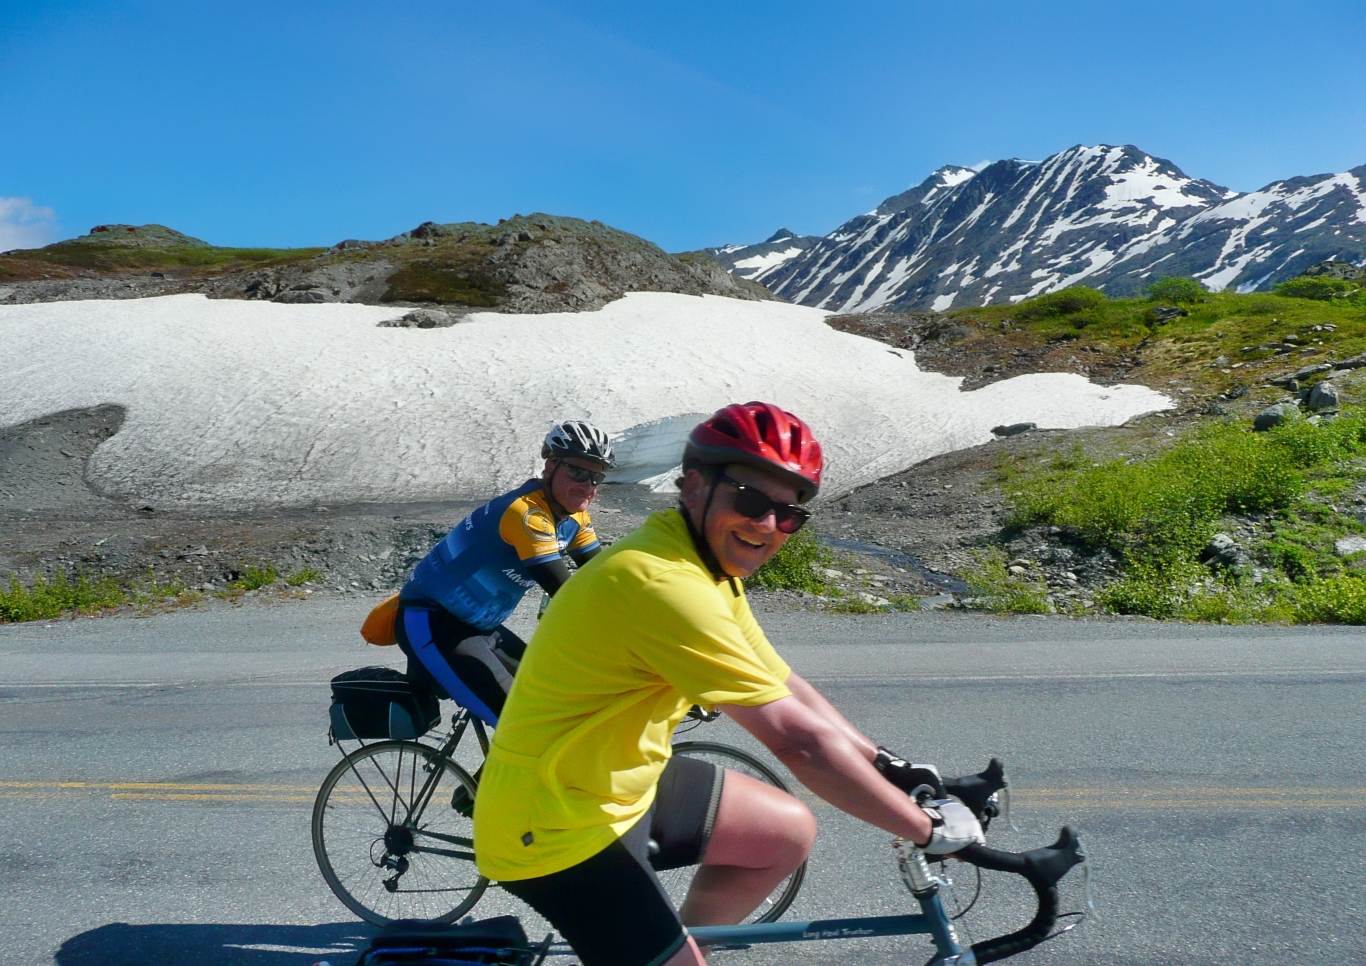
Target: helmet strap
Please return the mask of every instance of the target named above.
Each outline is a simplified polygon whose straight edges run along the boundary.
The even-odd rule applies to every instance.
[[[569,515],[567,510],[558,502],[554,495],[553,486],[553,481],[560,468],[560,461],[552,455],[550,459],[553,465],[549,476],[543,479],[543,488],[546,494],[548,503],[555,519],[559,520]]]
[[[701,515],[701,529],[695,526],[685,506],[680,505],[680,511],[701,561],[716,580],[730,580],[733,592],[739,593],[735,585],[735,578],[724,571],[705,538],[705,528],[707,516],[714,497],[716,488],[720,481],[719,476],[709,475],[708,491]]]

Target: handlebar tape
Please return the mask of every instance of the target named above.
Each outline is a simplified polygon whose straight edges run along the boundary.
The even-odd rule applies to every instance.
[[[955,857],[985,869],[1017,874],[1029,881],[1037,896],[1037,910],[1031,922],[1020,930],[973,944],[972,951],[978,963],[983,964],[1003,959],[1033,947],[1049,936],[1056,922],[1058,911],[1057,884],[1071,868],[1084,860],[1078,837],[1070,827],[1064,827],[1054,845],[1019,853],[1012,853],[978,845],[969,846],[955,853]]]

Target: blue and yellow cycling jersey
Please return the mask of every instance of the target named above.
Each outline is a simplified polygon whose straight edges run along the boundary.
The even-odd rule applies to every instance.
[[[554,560],[566,553],[576,554],[598,548],[599,542],[587,511],[580,511],[556,521],[542,479],[533,478],[518,488],[495,499],[473,511],[430,551],[399,593],[401,601],[437,603],[468,624],[487,631],[505,622],[527,590],[538,587],[527,568]]]

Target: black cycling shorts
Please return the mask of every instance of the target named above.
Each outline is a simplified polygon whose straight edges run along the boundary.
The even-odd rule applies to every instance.
[[[506,696],[502,686],[487,667],[480,661],[455,652],[461,642],[473,637],[496,635],[497,649],[515,660],[521,660],[526,645],[517,635],[501,625],[491,630],[481,630],[459,619],[440,606],[406,602],[400,604],[395,627],[397,643],[408,659],[408,676],[416,685],[448,698],[467,708],[488,724],[493,725],[501,713]]]
[[[654,806],[627,833],[598,854],[573,867],[538,878],[501,883],[506,890],[526,902],[549,921],[572,948],[584,966],[645,966],[664,962],[683,946],[686,935],[677,911],[653,871],[699,864],[713,828],[723,784],[724,771],[711,763],[683,756],[672,757],[660,778]],[[651,856],[652,840],[659,849]]]

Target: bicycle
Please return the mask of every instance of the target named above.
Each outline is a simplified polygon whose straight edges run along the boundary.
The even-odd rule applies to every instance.
[[[472,818],[478,770],[472,775],[454,759],[468,731],[473,733],[480,753],[486,758],[490,746],[487,726],[466,709],[460,707],[452,717],[450,730],[439,746],[420,741],[436,722],[422,719],[400,737],[375,741],[345,753],[334,722],[328,737],[342,748],[342,759],[324,778],[313,807],[311,831],[314,854],[324,879],[337,898],[360,919],[381,926],[403,919],[451,924],[470,911],[493,883],[478,873],[474,864]],[[676,742],[673,753],[699,757],[790,791],[780,777],[762,761],[737,748],[711,741]],[[777,886],[751,917],[752,922],[775,921],[792,903],[805,876],[805,863]],[[681,904],[692,879],[692,868],[659,871],[660,881],[676,904]],[[681,731],[720,716],[696,711]],[[392,733],[387,714],[383,733]]]
[[[951,916],[946,908],[944,895],[952,886],[943,857],[929,857],[909,842],[893,839],[900,877],[920,907],[918,914],[696,927],[688,932],[704,948],[744,949],[757,944],[918,935],[929,935],[936,952],[925,966],[976,966],[1014,956],[1077,927],[1090,907],[1089,886],[1085,910],[1065,913],[1059,912],[1058,884],[1071,869],[1086,862],[1079,837],[1070,827],[1064,827],[1053,844],[1018,854],[974,844],[951,856],[978,869],[978,888],[967,908]],[[574,955],[567,945],[549,936],[539,943],[531,943],[515,917],[504,917],[434,931],[410,924],[380,933],[355,966],[398,966],[419,963],[449,966],[537,966],[549,956]],[[976,903],[981,891],[980,869],[1018,874],[1032,886],[1037,905],[1031,921],[1020,929],[964,946],[955,923]],[[1002,764],[993,758],[987,769],[975,775],[946,782],[928,796],[955,795],[973,810],[986,830],[994,817],[1000,816],[1002,797],[1007,785]],[[1055,932],[1059,919],[1076,919]],[[939,863],[940,871],[931,871],[931,862]]]

